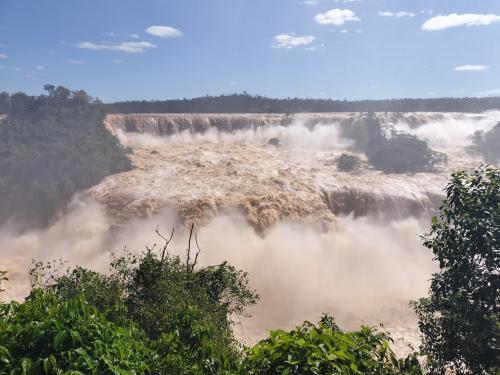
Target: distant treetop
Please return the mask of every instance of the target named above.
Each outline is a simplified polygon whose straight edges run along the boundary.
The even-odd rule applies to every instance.
[[[470,98],[397,99],[352,101],[328,99],[304,99],[296,98],[274,99],[257,95],[253,96],[245,92],[241,94],[214,96],[207,96],[189,99],[178,99],[159,101],[127,101],[107,104],[103,105],[108,113],[290,113],[313,112],[481,112],[487,110],[500,110],[500,97]]]

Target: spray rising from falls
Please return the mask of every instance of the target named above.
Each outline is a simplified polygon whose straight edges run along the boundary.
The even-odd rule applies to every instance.
[[[239,268],[249,272],[251,286],[261,295],[261,301],[249,312],[253,317],[241,320],[236,328],[238,335],[249,344],[261,338],[272,328],[290,328],[303,319],[316,320],[323,312],[333,313],[341,325],[348,329],[364,324],[386,323],[398,339],[399,348],[404,349],[404,340],[416,344],[416,324],[406,302],[412,298],[417,298],[425,293],[428,279],[433,267],[430,255],[421,248],[417,234],[423,230],[418,220],[410,219],[384,224],[365,218],[356,220],[351,217],[339,218],[335,231],[323,232],[312,226],[282,222],[270,229],[266,236],[259,236],[240,214],[218,216],[199,229],[199,241],[202,248],[200,266],[218,264],[225,260]],[[66,217],[45,231],[35,231],[17,235],[4,229],[0,231],[0,244],[10,278],[7,288],[7,298],[21,298],[29,289],[27,272],[32,259],[43,261],[63,258],[70,265],[84,265],[97,271],[106,272],[112,251],[118,252],[126,246],[131,250],[141,251],[159,241],[153,231],[158,227],[167,232],[174,223],[174,214],[167,212],[154,218],[130,220],[123,230],[112,230],[112,221],[97,204],[75,199]],[[184,256],[186,234],[181,231],[175,237],[170,249],[173,254]]]

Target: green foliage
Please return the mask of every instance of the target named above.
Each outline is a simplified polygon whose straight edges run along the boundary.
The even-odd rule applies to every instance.
[[[492,163],[496,163],[500,162],[500,122],[498,122],[492,129],[485,133],[486,132],[479,131],[474,134],[474,146],[475,150],[482,154],[485,158],[485,160]]]
[[[240,359],[240,345],[232,334],[232,315],[243,314],[246,307],[255,303],[258,297],[248,288],[248,276],[225,262],[219,265],[196,269],[197,256],[191,261],[189,249],[185,260],[169,254],[166,247],[170,241],[166,241],[166,245],[156,253],[153,249],[138,255],[129,252],[113,260],[109,274],[104,275],[79,267],[67,271],[60,275],[58,270],[51,265],[35,264],[30,273],[33,283],[56,295],[60,300],[70,300],[82,295],[111,321],[119,325],[131,320],[147,335],[149,344],[159,355],[159,360],[155,362],[154,367],[158,373],[173,374],[222,374],[236,370]],[[188,249],[192,248],[190,239]]]
[[[156,354],[144,345],[142,333],[132,325],[120,327],[108,321],[82,297],[61,301],[54,295],[45,293],[40,290],[33,290],[25,303],[20,304],[16,302],[0,305],[0,374],[144,374],[150,372],[150,363],[156,359]]]
[[[377,332],[367,327],[362,327],[360,331],[345,333],[337,326],[332,318],[325,315],[316,325],[306,321],[300,326],[290,332],[279,330],[271,332],[270,337],[260,342],[248,351],[240,370],[240,374],[257,374],[261,375],[282,374],[310,375],[319,374],[323,375],[334,374],[421,374],[420,367],[417,360],[413,357],[403,361],[398,361],[389,346],[390,339],[386,334]]]
[[[476,98],[452,98],[418,99],[366,100],[353,101],[326,99],[305,99],[295,98],[275,99],[257,95],[253,96],[244,92],[240,94],[214,96],[207,96],[190,99],[180,99],[161,101],[135,101],[119,102],[105,105],[107,111],[111,113],[289,113],[312,112],[416,112],[420,111],[429,112],[480,112],[490,109],[500,109],[500,97]]]
[[[92,186],[108,175],[130,169],[131,165],[118,141],[104,126],[104,114],[101,103],[80,90],[72,92],[65,88],[46,85],[45,88],[49,94],[33,97],[20,93],[2,97],[2,107],[7,110],[8,117],[0,122],[0,209],[0,224],[13,216],[33,225],[46,225],[58,210],[63,209],[74,193]]]
[[[337,169],[339,170],[348,172],[357,170],[360,168],[361,162],[359,157],[358,156],[345,153],[342,153],[336,160]]]
[[[425,238],[424,245],[433,251],[435,258],[439,263],[440,271],[433,275],[430,290],[429,297],[414,303],[419,319],[419,324],[423,337],[422,352],[427,355],[431,372],[443,374],[448,369],[465,374],[479,374],[484,373],[497,374],[500,370],[500,226],[500,170],[486,167],[481,167],[471,172],[461,171],[454,173],[446,189],[447,198],[440,209],[440,216],[433,218],[431,231]]]
[[[433,171],[437,165],[446,161],[446,156],[429,148],[426,142],[412,135],[404,133],[393,133],[390,137],[380,142],[371,143],[366,153],[369,161],[376,169],[386,172],[393,173],[418,172]]]

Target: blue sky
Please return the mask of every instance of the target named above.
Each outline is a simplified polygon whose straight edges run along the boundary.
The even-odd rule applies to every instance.
[[[162,99],[214,95],[243,91],[274,97],[307,97],[344,99],[500,95],[500,0],[140,0],[0,0],[0,91],[40,93],[43,83],[50,83],[83,90],[106,101],[133,99]]]

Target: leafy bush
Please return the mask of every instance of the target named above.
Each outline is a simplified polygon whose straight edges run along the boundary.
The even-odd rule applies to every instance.
[[[82,91],[72,92],[65,88],[45,85],[49,95],[33,97],[20,93],[4,96],[2,102],[9,116],[0,123],[0,216],[0,224],[14,215],[24,222],[34,225],[46,225],[58,210],[63,209],[74,193],[92,186],[108,175],[130,169],[130,163],[117,139],[103,126],[104,113],[98,100],[92,98]]]
[[[394,173],[417,172],[433,171],[437,165],[446,161],[446,155],[435,151],[429,148],[426,142],[410,134],[393,132],[392,136],[379,142],[372,142],[367,149],[366,154],[370,163],[377,169],[385,172]]]
[[[493,163],[497,163],[500,162],[500,121],[491,130],[485,133],[480,131],[475,133],[474,138],[474,146],[475,150],[479,152],[484,156],[486,161]]]
[[[55,295],[45,293],[40,290],[33,290],[25,303],[20,304],[16,302],[0,305],[0,374],[57,374],[61,373],[74,374],[142,374],[150,372],[150,363],[155,360],[155,353],[146,347],[143,341],[143,335],[131,324],[121,328],[108,321],[81,296],[62,302]]]
[[[500,370],[500,185],[500,170],[482,167],[472,172],[459,171],[453,174],[452,179],[446,189],[447,197],[440,209],[440,216],[433,218],[431,231],[425,238],[424,246],[432,250],[441,270],[433,275],[428,298],[424,298],[413,304],[418,315],[423,342],[422,350],[428,357],[431,373],[443,374],[449,369],[462,374],[498,374]]]
[[[342,153],[336,160],[337,169],[339,170],[348,172],[358,170],[361,164],[361,161],[359,157],[355,155],[344,153]]]
[[[189,249],[185,260],[167,253],[167,246],[170,241],[166,239],[166,245],[156,253],[152,248],[139,255],[128,253],[113,260],[109,275],[104,275],[79,267],[59,275],[57,269],[37,263],[31,271],[32,282],[65,301],[82,295],[116,325],[131,320],[146,334],[152,348],[161,356],[155,364],[157,373],[174,374],[220,374],[236,370],[240,359],[240,346],[232,332],[232,315],[243,314],[247,306],[255,303],[258,297],[248,287],[248,276],[225,262],[219,265],[196,269],[197,254],[192,260]]]
[[[398,361],[389,346],[390,338],[383,333],[379,333],[367,327],[362,327],[360,331],[344,333],[329,316],[324,316],[317,325],[306,321],[300,326],[290,332],[279,330],[271,332],[270,337],[260,342],[248,351],[241,368],[240,373],[265,375],[278,374],[295,374],[300,375],[327,374],[421,374],[420,367],[416,358],[410,358],[404,361]]]

